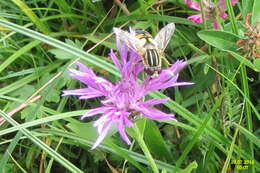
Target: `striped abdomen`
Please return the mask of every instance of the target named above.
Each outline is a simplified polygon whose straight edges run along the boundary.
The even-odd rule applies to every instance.
[[[159,54],[156,49],[146,49],[145,55],[144,55],[143,59],[143,63],[145,67],[145,69],[146,69],[152,72],[155,71],[157,71],[161,69],[161,59]]]

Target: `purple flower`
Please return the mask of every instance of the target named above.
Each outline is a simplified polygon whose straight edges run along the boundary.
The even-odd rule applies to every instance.
[[[208,20],[213,19],[213,27],[214,29],[218,29],[219,28],[217,20],[216,12],[219,11],[219,12],[218,16],[224,19],[228,16],[226,12],[225,11],[226,7],[225,0],[219,0],[219,3],[216,5],[208,0],[203,0],[203,2],[205,6],[204,10],[205,14],[205,20]],[[202,13],[200,13],[188,17],[187,19],[192,21],[193,24],[198,24],[203,22]],[[185,0],[185,2],[189,7],[198,11],[201,11],[200,3],[196,2],[192,2],[192,0]],[[231,0],[231,4],[234,6],[238,1],[236,0]]]
[[[86,88],[63,91],[63,96],[72,95],[79,96],[79,99],[89,99],[103,96],[104,98],[101,102],[101,106],[90,110],[83,115],[81,119],[99,114],[101,116],[95,121],[94,126],[97,127],[99,136],[93,146],[92,149],[96,148],[102,141],[105,137],[112,125],[116,126],[121,137],[127,144],[132,144],[125,131],[125,127],[132,127],[134,123],[132,117],[137,114],[141,115],[148,118],[156,120],[175,120],[174,115],[165,113],[152,106],[166,102],[168,98],[156,100],[156,99],[143,100],[144,96],[148,94],[149,92],[175,86],[190,85],[193,83],[183,82],[177,82],[179,74],[178,73],[186,64],[186,62],[178,61],[169,68],[162,70],[158,77],[154,78],[148,77],[142,82],[138,82],[138,74],[143,71],[143,67],[140,61],[140,56],[123,45],[121,45],[118,41],[117,44],[121,58],[121,63],[113,51],[110,52],[110,56],[114,64],[119,70],[121,74],[121,79],[114,84],[106,79],[99,77],[90,69],[78,62],[77,65],[80,70],[70,69],[71,77],[78,80],[86,85]]]

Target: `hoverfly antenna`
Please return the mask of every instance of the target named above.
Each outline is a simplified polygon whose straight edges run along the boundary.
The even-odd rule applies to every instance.
[[[131,27],[129,27],[129,33],[135,35],[136,32],[134,31],[136,30]]]

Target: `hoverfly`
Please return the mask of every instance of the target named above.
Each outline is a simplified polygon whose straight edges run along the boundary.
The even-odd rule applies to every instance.
[[[138,29],[139,30],[132,30],[130,27],[130,32],[124,31],[118,28],[114,28],[114,32],[119,40],[124,43],[131,49],[140,55],[141,56],[144,67],[144,68],[147,74],[152,76],[152,78],[157,77],[158,73],[161,69],[161,63],[162,59],[164,59],[168,62],[164,56],[164,51],[168,44],[175,30],[175,24],[173,23],[169,23],[159,31],[157,35],[153,38],[147,31]]]

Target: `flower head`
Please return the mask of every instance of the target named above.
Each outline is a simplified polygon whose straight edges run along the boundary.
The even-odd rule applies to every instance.
[[[101,77],[99,77],[90,69],[78,62],[77,65],[80,70],[70,69],[71,77],[78,80],[86,85],[86,88],[63,91],[63,96],[71,95],[75,95],[79,96],[79,99],[89,99],[103,96],[104,98],[101,102],[101,106],[96,108],[91,109],[82,116],[82,119],[99,114],[101,116],[95,121],[94,126],[97,127],[99,136],[92,148],[93,149],[99,145],[105,137],[112,125],[116,126],[121,137],[128,144],[132,144],[125,131],[125,127],[132,127],[134,123],[131,117],[137,113],[151,119],[158,120],[175,120],[174,115],[165,113],[153,107],[152,106],[166,102],[169,98],[159,99],[160,100],[152,99],[143,101],[144,96],[148,94],[149,92],[174,86],[187,85],[193,84],[186,82],[177,82],[178,76],[178,72],[187,64],[182,61],[178,61],[169,68],[162,70],[158,77],[156,78],[147,77],[143,82],[138,82],[138,75],[143,69],[139,55],[129,49],[125,46],[117,42],[121,59],[121,63],[113,51],[110,52],[110,56],[114,64],[119,70],[121,74],[121,78],[118,82],[113,83]]]
[[[205,8],[203,8],[205,15],[205,20],[209,20],[213,19],[213,27],[214,29],[218,29],[219,28],[217,20],[217,15],[223,19],[224,19],[228,16],[226,12],[225,11],[226,7],[225,0],[219,0],[219,2],[217,5],[213,3],[208,0],[203,0],[203,5],[204,3]],[[193,24],[198,24],[203,22],[202,13],[200,13],[188,17],[188,19],[192,21]],[[201,11],[200,3],[196,2],[194,2],[191,0],[185,0],[185,2],[189,7],[198,11]],[[237,0],[231,0],[231,4],[234,6],[237,2]],[[218,15],[217,13],[218,10]]]

